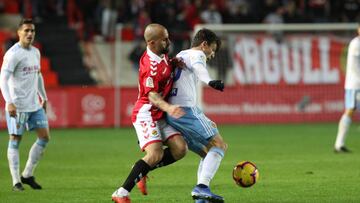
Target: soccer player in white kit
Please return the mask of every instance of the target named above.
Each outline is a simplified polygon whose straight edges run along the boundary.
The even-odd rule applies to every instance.
[[[34,170],[42,155],[49,140],[49,132],[48,121],[46,115],[47,99],[42,76],[40,72],[40,51],[32,45],[35,35],[35,26],[31,19],[23,19],[20,23],[17,32],[20,40],[5,53],[0,76],[1,91],[6,104],[5,109],[8,131],[10,136],[7,153],[8,161],[13,183],[13,191],[20,191],[24,190],[22,183],[27,184],[34,189],[42,189],[33,176]],[[25,128],[29,130],[36,130],[38,138],[32,146],[30,150],[28,159],[25,167],[20,177],[19,145]],[[41,97],[41,104],[39,97]]]
[[[339,123],[337,136],[334,147],[336,152],[350,152],[350,150],[345,146],[345,142],[348,130],[351,124],[353,115],[355,111],[360,105],[360,24],[359,22],[357,32],[358,32],[358,36],[351,40],[348,48],[346,76],[345,83],[345,111],[342,116]]]
[[[210,190],[209,185],[219,166],[227,148],[227,144],[223,140],[217,128],[215,123],[205,116],[201,109],[197,105],[197,83],[200,81],[219,91],[223,91],[224,87],[224,83],[220,80],[212,80],[206,68],[206,60],[214,57],[215,53],[220,47],[220,41],[216,34],[210,30],[206,29],[202,29],[196,33],[192,43],[192,48],[181,52],[176,56],[182,59],[186,65],[186,68],[178,69],[175,73],[173,88],[170,95],[169,103],[180,106],[185,110],[185,115],[179,118],[167,116],[168,123],[180,132],[184,137],[188,145],[188,148],[202,157],[199,164],[197,184],[190,195],[198,202],[224,202],[223,197],[213,194]]]

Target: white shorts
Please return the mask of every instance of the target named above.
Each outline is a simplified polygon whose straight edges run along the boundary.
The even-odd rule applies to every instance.
[[[157,142],[164,142],[168,140],[170,138],[177,135],[180,135],[180,132],[176,130],[168,124],[166,122],[164,119],[162,119],[158,121],[136,121],[133,125],[136,131],[139,143],[141,150],[144,150],[146,146],[147,146],[152,143]]]

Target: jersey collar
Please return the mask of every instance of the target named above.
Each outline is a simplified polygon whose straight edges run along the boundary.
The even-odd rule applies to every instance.
[[[161,57],[159,56],[154,53],[147,47],[147,54],[148,54],[150,58],[158,63],[159,63],[163,60],[164,60],[166,64],[167,64],[167,63],[166,59],[165,54],[160,55],[163,57]]]

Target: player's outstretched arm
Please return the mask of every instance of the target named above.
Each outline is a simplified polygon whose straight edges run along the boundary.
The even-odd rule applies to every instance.
[[[157,92],[152,92],[154,91],[150,92],[149,93],[148,97],[151,103],[163,111],[168,113],[171,116],[175,118],[179,118],[185,114],[181,107],[177,105],[174,105],[170,104],[163,99]]]

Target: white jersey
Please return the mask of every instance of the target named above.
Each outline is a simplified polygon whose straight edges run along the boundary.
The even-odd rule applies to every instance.
[[[28,48],[23,48],[18,42],[5,53],[2,66],[1,72],[6,71],[10,72],[11,76],[8,81],[9,91],[12,100],[16,107],[18,112],[31,112],[36,111],[41,108],[38,93],[38,83],[40,67],[40,52],[36,47],[32,46]]]
[[[179,52],[176,57],[181,58],[185,61],[186,68],[181,69],[177,67],[174,79],[173,88],[170,94],[169,103],[187,107],[193,107],[197,105],[197,86],[200,78],[205,78],[206,81],[202,82],[208,83],[210,79],[205,74],[206,77],[201,76],[199,72],[193,67],[196,65],[201,65],[204,69],[208,75],[206,68],[206,56],[202,51],[189,49]]]
[[[345,89],[360,89],[360,36],[353,38],[349,45],[348,50],[346,70],[346,72]]]

